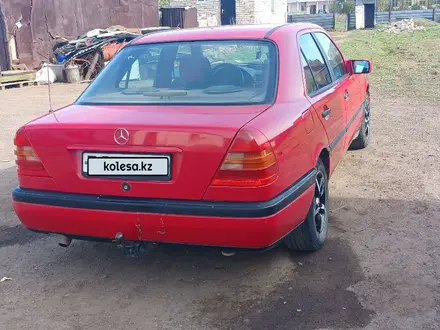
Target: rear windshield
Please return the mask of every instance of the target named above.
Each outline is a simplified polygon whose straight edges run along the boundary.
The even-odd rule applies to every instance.
[[[128,46],[122,49],[81,96],[76,104],[241,104],[272,103],[276,87],[277,52],[275,46],[270,41],[259,41],[237,40],[225,41],[202,41],[159,43]]]

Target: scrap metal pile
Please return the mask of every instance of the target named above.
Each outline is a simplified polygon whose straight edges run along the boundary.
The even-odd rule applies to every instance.
[[[105,65],[117,52],[121,48],[129,42],[143,34],[147,34],[161,30],[166,29],[165,27],[150,28],[142,29],[127,29],[121,26],[114,26],[107,29],[95,29],[88,32],[84,35],[70,41],[60,37],[53,48],[53,54],[52,63],[57,64],[64,64],[65,66],[74,65],[78,66],[82,78],[93,79],[102,69]]]

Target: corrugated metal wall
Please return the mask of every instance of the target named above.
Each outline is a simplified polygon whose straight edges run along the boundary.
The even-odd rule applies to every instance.
[[[3,0],[0,0],[0,71],[10,70],[10,61],[9,56],[8,43],[6,25],[6,19],[4,11],[4,5]]]
[[[440,9],[436,9],[418,10],[396,11],[391,11],[391,21],[396,21],[404,19],[417,18],[423,18],[440,22]],[[390,13],[388,12],[376,12],[375,14],[376,20],[376,24],[384,24],[389,23]],[[347,13],[348,25],[348,29],[355,29],[356,24],[356,20],[355,13]]]
[[[356,18],[355,13],[348,13],[347,16],[347,30],[352,30],[356,28]]]
[[[393,21],[412,18],[424,18],[430,20],[434,20],[434,11],[433,9],[430,9],[426,10],[419,10],[397,11],[391,11],[391,21]],[[389,12],[376,12],[376,22],[377,24],[388,23],[389,21]]]
[[[334,30],[335,28],[335,16],[332,12],[332,14],[316,14],[294,15],[288,15],[288,23],[313,23],[319,25],[325,29],[328,30]]]
[[[75,37],[95,28],[105,28],[115,25],[120,25],[130,28],[150,27],[159,25],[158,0],[37,0],[10,0],[5,2],[5,9],[8,31],[12,35],[16,35],[17,49],[20,60],[29,66],[36,66],[47,57],[52,48],[52,39],[57,36]],[[19,30],[15,24],[21,18],[23,25]]]

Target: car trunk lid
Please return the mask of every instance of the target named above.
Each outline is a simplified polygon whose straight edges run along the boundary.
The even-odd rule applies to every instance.
[[[47,171],[54,180],[60,191],[74,193],[148,198],[183,199],[201,199],[222,161],[232,141],[239,129],[269,107],[268,105],[222,106],[112,106],[72,105],[56,112],[51,116],[46,116],[27,125],[26,132],[31,144]],[[91,177],[83,172],[83,154],[95,154],[93,153],[136,156],[140,154],[169,157],[170,161],[170,177],[129,177],[125,176],[111,177]],[[123,128],[129,135],[126,144],[119,145],[115,139],[115,132],[120,132]]]

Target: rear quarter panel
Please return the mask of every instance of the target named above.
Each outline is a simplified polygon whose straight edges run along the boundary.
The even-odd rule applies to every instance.
[[[279,176],[275,182],[267,186],[255,188],[209,187],[204,197],[206,199],[248,201],[264,201],[274,197],[291,186],[309,171],[314,168],[321,151],[328,146],[328,140],[325,131],[310,102],[306,99],[304,89],[304,80],[296,37],[297,31],[288,25],[277,30],[271,34],[270,39],[277,45],[279,58],[277,96],[274,105],[249,122],[246,126],[251,126],[264,134],[270,142],[276,156],[279,172]]]
[[[276,155],[279,168],[279,179],[271,186],[275,195],[288,188],[316,165],[320,152],[328,146],[328,139],[325,131],[311,104],[305,96],[305,80],[299,56],[296,33],[287,26],[273,33],[272,39],[279,47],[279,77],[277,98],[275,104],[269,109],[250,122],[249,125],[261,131],[269,140]]]

